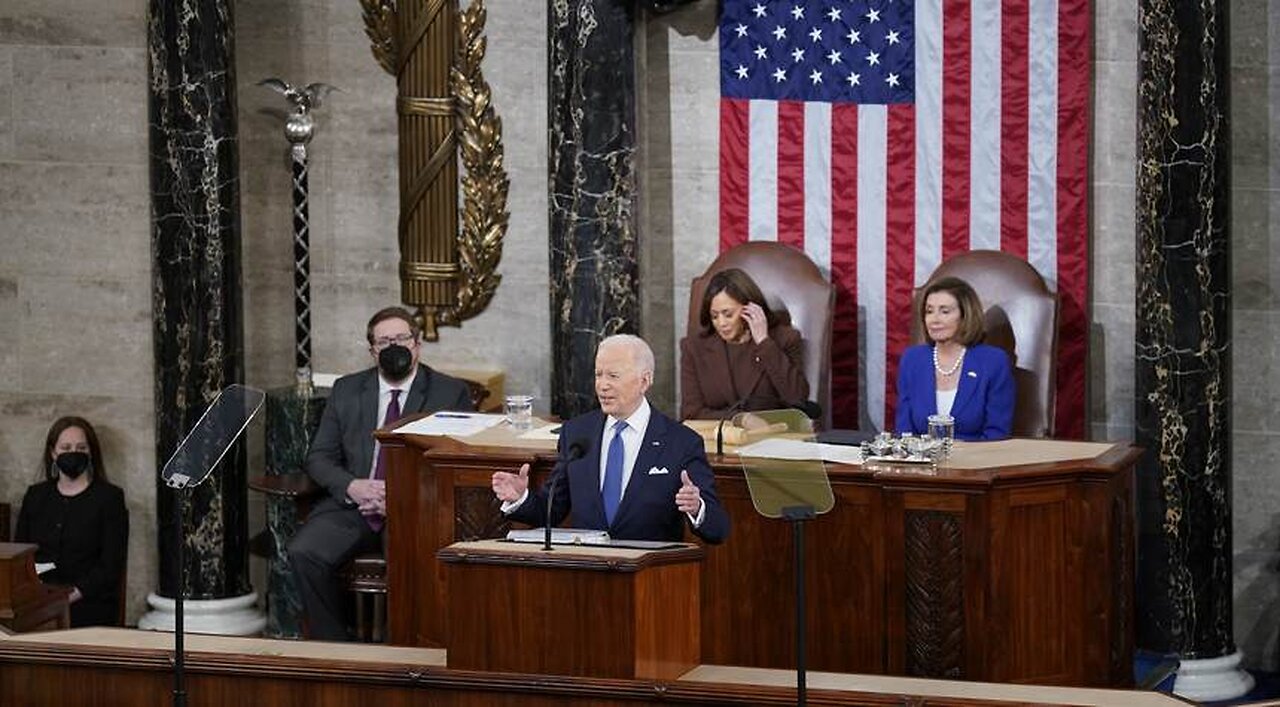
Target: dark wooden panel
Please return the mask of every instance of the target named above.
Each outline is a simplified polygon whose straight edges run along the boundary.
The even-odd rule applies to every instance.
[[[698,665],[698,583],[702,550],[694,548],[636,553],[638,557],[620,557],[617,551],[585,548],[542,552],[538,547],[505,543],[459,543],[440,552],[450,588],[451,630],[447,663],[453,669],[538,673],[608,678],[675,679]]]
[[[754,510],[744,479],[735,473],[717,476],[717,489],[733,521],[730,538],[724,545],[709,547],[703,573],[702,659],[706,663],[791,669],[795,664],[795,637],[794,530],[787,521],[762,517]],[[806,576],[809,667],[816,670],[882,672],[884,668],[881,624],[884,607],[884,592],[879,588],[883,571],[883,546],[879,538],[879,488],[858,485],[838,485],[833,488],[837,501],[834,510],[805,525],[806,553],[803,562]]]
[[[994,545],[991,571],[994,579],[992,651],[995,655],[994,676],[1009,681],[1066,685],[1080,677],[1077,665],[1081,650],[1078,576],[1069,524],[1072,514],[1069,492],[1075,490],[1057,484],[1046,486],[1005,490],[995,493],[996,509],[993,513],[998,539]]]
[[[189,652],[187,659],[188,704],[192,707],[240,707],[249,704],[267,707],[347,707],[351,705],[459,707],[661,707],[665,705],[794,705],[793,689],[740,683],[592,679],[549,675],[456,671],[430,665],[372,661],[356,645],[330,658],[308,659],[280,653],[279,642],[262,641],[262,648],[237,646],[232,652]],[[171,703],[171,651],[130,647],[135,642],[125,635],[116,643],[73,644],[24,643],[19,636],[0,641],[0,705],[31,707],[162,707]],[[938,690],[936,683],[907,681],[888,693],[809,689],[809,704],[845,707],[852,705],[910,705],[914,707],[1027,704],[1000,697],[1001,686],[965,685],[966,698],[931,696],[923,690]],[[1176,698],[1145,693],[1131,693],[1148,704],[1181,704]],[[1084,704],[1080,695],[1062,694],[1063,703]],[[1129,695],[1114,693],[1112,704],[1130,704]],[[1055,704],[1047,698],[1036,704]]]
[[[906,651],[905,673],[913,676],[958,679],[964,676],[965,623],[964,553],[963,515],[928,510],[905,513],[904,538]]]

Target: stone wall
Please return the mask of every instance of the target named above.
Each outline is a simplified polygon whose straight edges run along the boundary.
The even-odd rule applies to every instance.
[[[1280,669],[1280,527],[1280,384],[1276,381],[1280,370],[1280,136],[1276,132],[1280,114],[1280,3],[1234,0],[1230,3],[1231,59],[1231,210],[1233,362],[1232,380],[1233,470],[1234,621],[1236,642],[1249,663],[1272,670]]]
[[[130,515],[129,568],[130,614],[135,618],[142,612],[144,595],[156,586],[154,426],[147,137],[147,74],[145,0],[27,0],[6,3],[0,14],[0,329],[0,502],[12,503],[14,519],[25,487],[37,480],[46,429],[59,415],[85,416],[98,430],[109,479],[123,487]]]

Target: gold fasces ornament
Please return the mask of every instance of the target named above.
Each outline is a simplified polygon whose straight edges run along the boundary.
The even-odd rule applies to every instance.
[[[379,65],[398,79],[399,162],[401,199],[399,224],[400,270],[403,302],[415,307],[427,341],[438,340],[438,326],[457,326],[486,308],[502,278],[497,272],[509,219],[507,208],[509,181],[505,168],[501,121],[493,108],[491,90],[480,67],[487,48],[483,32],[486,16],[483,0],[475,0],[452,20],[453,2],[445,0],[385,0],[360,0],[372,51]],[[459,180],[462,187],[461,224],[457,210]],[[458,148],[464,174],[457,178]]]

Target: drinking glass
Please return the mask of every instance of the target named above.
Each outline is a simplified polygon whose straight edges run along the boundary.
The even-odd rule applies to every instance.
[[[522,394],[505,395],[505,414],[507,423],[511,425],[512,429],[518,432],[526,431],[532,428],[532,403],[535,396]]]
[[[944,460],[950,455],[954,438],[954,420],[952,416],[943,414],[936,414],[928,416],[928,436],[936,441],[940,446],[940,455]]]

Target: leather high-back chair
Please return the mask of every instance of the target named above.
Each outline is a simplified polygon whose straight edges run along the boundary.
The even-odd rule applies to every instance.
[[[713,275],[722,270],[736,268],[743,270],[757,283],[771,308],[801,333],[804,346],[804,369],[810,390],[810,399],[821,406],[821,425],[830,430],[832,417],[830,384],[832,323],[835,293],[816,265],[800,250],[778,242],[754,241],[739,245],[721,254],[702,275],[694,278],[691,284],[687,335],[696,335],[700,328],[700,306],[707,283]]]
[[[942,263],[931,275],[929,281],[948,276],[961,278],[972,286],[983,304],[986,343],[1006,349],[1013,364],[1016,394],[1012,434],[1019,437],[1052,437],[1054,433],[1055,379],[1059,303],[1057,294],[1049,290],[1041,275],[1023,259],[1000,251],[976,250],[958,255]],[[913,299],[912,341],[917,344],[925,340],[917,315],[923,288],[916,288]]]

